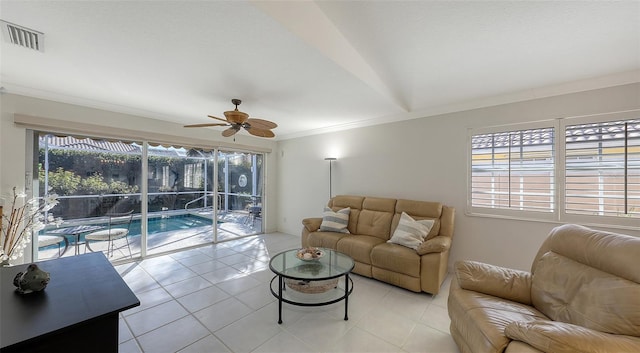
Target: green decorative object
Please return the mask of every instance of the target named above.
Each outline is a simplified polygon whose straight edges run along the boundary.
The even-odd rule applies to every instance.
[[[50,274],[42,270],[35,264],[29,264],[25,272],[21,272],[17,273],[14,279],[13,284],[17,287],[16,291],[21,294],[26,294],[41,291],[45,289],[50,280]]]

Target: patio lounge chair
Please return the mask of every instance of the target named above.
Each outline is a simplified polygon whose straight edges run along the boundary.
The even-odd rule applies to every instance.
[[[49,235],[38,235],[37,239],[38,243],[38,248],[41,248],[53,245],[57,245],[59,254],[58,257],[60,257],[67,251],[69,244],[67,238],[63,236]],[[61,250],[61,244],[64,243],[64,250]]]
[[[133,210],[130,211],[125,213],[118,213],[108,214],[108,228],[90,233],[85,236],[85,245],[91,252],[95,251],[90,246],[90,242],[107,242],[107,256],[113,257],[114,249],[114,241],[120,239],[124,238],[131,257],[131,251],[128,236],[133,214]]]

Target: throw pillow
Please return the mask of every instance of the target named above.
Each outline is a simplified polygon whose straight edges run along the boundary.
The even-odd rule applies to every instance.
[[[402,212],[398,225],[391,238],[388,242],[405,246],[415,250],[425,239],[434,224],[434,220],[423,220],[417,221],[404,212]]]
[[[334,232],[343,233],[350,233],[347,228],[349,220],[350,208],[345,208],[335,212],[329,207],[324,207],[323,218],[320,228],[320,231]]]

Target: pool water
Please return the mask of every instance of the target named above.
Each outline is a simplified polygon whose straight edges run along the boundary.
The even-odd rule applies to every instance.
[[[158,233],[181,230],[186,230],[192,228],[207,226],[211,226],[213,224],[213,220],[193,215],[188,214],[184,215],[177,215],[165,217],[156,217],[148,219],[147,234],[151,236]],[[141,233],[141,219],[133,219],[129,228],[129,236],[139,236]],[[57,244],[39,249],[42,250],[57,247]],[[70,243],[75,242],[74,237],[68,236]],[[85,242],[83,233],[80,238],[80,243]],[[107,228],[109,224],[105,223],[96,225],[103,226]],[[114,227],[120,228],[124,225],[114,225]],[[41,234],[46,234],[46,231],[42,231]]]
[[[192,215],[179,215],[177,216],[172,216],[163,218],[159,217],[155,218],[151,218],[148,220],[147,231],[148,235],[152,235],[158,233],[205,226],[210,226],[214,223],[209,219]],[[129,232],[130,236],[141,235],[141,219],[137,219],[132,221]]]

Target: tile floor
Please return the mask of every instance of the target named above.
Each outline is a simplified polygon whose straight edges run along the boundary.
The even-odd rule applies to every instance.
[[[425,293],[419,294],[353,274],[354,289],[349,301],[349,320],[344,322],[344,302],[322,307],[300,307],[283,304],[283,324],[277,325],[278,303],[269,291],[269,282],[273,276],[268,267],[270,256],[284,250],[299,247],[299,237],[280,233],[245,238],[147,259],[143,261],[115,266],[118,271],[141,301],[141,306],[122,312],[119,326],[120,352],[304,352],[459,352],[449,333],[449,320],[446,308],[449,279],[445,283],[440,294],[435,297]]]

